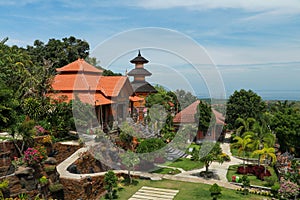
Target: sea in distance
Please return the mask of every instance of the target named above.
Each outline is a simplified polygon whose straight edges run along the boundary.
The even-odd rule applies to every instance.
[[[275,100],[282,101],[286,100],[295,101],[300,101],[300,90],[251,90],[254,92],[260,96],[261,96],[263,100]],[[203,94],[197,94],[197,97],[200,99],[208,99],[211,97],[207,94],[201,93]],[[227,99],[232,95],[234,91],[227,91],[226,93],[226,97]]]

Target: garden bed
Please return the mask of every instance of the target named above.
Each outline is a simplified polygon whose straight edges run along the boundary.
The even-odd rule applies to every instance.
[[[235,176],[241,177],[244,175],[242,174],[237,173],[238,167],[243,165],[232,165],[230,166],[229,166],[226,177],[229,182],[232,182],[232,177]],[[252,185],[263,186],[267,186],[268,184],[269,183],[265,180],[261,180],[259,179],[254,175],[248,174],[248,177],[250,181],[251,186]],[[275,180],[275,183],[278,183],[278,179],[276,174],[274,168],[270,167],[266,168],[270,171],[271,175],[270,177]]]

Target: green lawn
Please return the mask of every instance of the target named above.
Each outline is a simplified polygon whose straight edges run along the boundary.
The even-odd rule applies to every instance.
[[[131,185],[132,186],[125,186],[122,190],[118,192],[119,199],[124,200],[128,199],[139,189],[143,186],[171,189],[176,189],[180,191],[175,198],[175,200],[201,200],[212,199],[210,195],[209,188],[212,186],[208,185],[199,183],[193,183],[177,181],[167,180],[158,181],[144,180],[138,180],[139,183],[135,186]],[[221,200],[245,199],[250,200],[260,200],[266,197],[250,194],[246,196],[240,194],[233,190],[222,188],[222,195],[220,199]]]
[[[181,168],[186,171],[189,171],[190,170],[202,168],[205,165],[202,162],[198,161],[193,161],[187,158],[182,158],[178,159],[170,164],[167,165],[173,167]]]
[[[189,152],[189,148],[191,148],[199,150],[201,146],[197,144],[193,143],[187,148],[187,149],[185,153],[190,154],[191,156],[192,152]]]
[[[181,173],[179,172],[181,171],[177,169],[165,168],[160,168],[154,171],[152,171],[152,173],[167,174],[172,174],[173,175]]]
[[[244,175],[240,174],[237,174],[237,169],[239,165],[233,165],[229,166],[227,173],[227,179],[230,183],[232,179],[232,176],[237,176],[241,177]],[[266,182],[267,183],[266,181],[262,181],[256,178],[256,176],[252,175],[248,175],[250,182],[251,185],[265,186]],[[277,176],[275,172],[273,167],[268,167],[269,172],[270,171],[272,176],[277,178]]]

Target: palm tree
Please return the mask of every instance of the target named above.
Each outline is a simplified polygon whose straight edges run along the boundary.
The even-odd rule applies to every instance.
[[[243,138],[249,138],[251,139],[251,143],[249,145],[250,149],[255,150],[260,150],[265,147],[273,147],[275,142],[275,135],[271,133],[271,132],[267,127],[263,126],[261,126],[257,123],[256,122],[253,126],[253,131],[245,132],[243,136],[245,137]],[[260,156],[258,160],[258,165],[260,165]]]
[[[243,166],[245,170],[245,159],[246,151],[250,150],[249,145],[251,142],[252,141],[251,138],[243,138],[239,136],[237,136],[233,139],[237,141],[238,142],[233,143],[231,147],[238,148],[238,154],[241,155],[239,154],[243,153]]]
[[[235,122],[235,124],[240,125],[238,129],[237,127],[236,134],[238,136],[242,136],[243,134],[244,133],[252,130],[253,126],[254,123],[255,125],[256,120],[253,118],[247,118],[246,120],[242,118],[237,118]]]
[[[252,154],[252,156],[259,155],[260,155],[260,159],[261,163],[263,161],[270,161],[269,159],[271,159],[271,162],[272,165],[276,163],[276,159],[275,150],[273,147],[264,147],[263,149],[259,150],[255,150]],[[265,166],[265,172],[263,173],[266,173],[266,168]]]

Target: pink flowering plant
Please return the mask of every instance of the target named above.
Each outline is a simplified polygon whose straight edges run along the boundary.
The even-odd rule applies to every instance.
[[[34,127],[36,131],[36,135],[44,135],[44,134],[46,131],[42,126],[38,125]]]
[[[285,181],[282,181],[280,186],[280,190],[279,188],[278,192],[281,197],[281,198],[286,199],[291,199],[296,198],[299,194],[300,190],[299,185],[296,185],[298,184],[292,182],[289,180]]]
[[[38,163],[39,163],[43,160],[43,156],[37,149],[33,148],[29,148],[24,152],[24,156],[23,159],[25,163],[29,166],[32,166]]]

